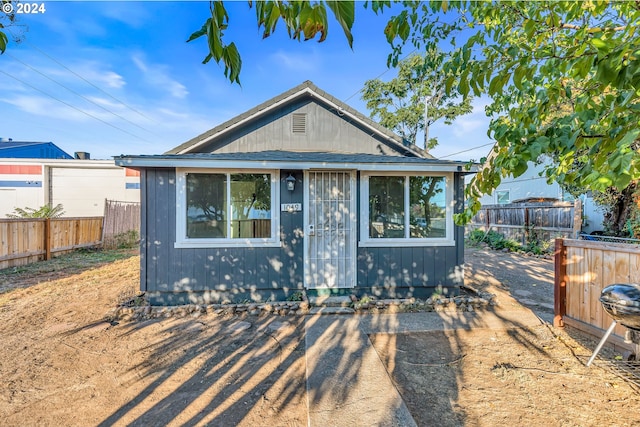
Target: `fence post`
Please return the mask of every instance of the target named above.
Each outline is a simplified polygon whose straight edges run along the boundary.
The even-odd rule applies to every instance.
[[[566,268],[567,263],[566,256],[566,248],[564,245],[564,239],[559,238],[555,240],[554,265],[554,327],[564,327],[564,317],[566,313],[566,283],[567,285]]]
[[[531,240],[530,231],[530,227],[529,208],[525,205],[523,206],[524,212],[524,233],[523,237],[524,237],[523,245],[524,245],[528,244]]]
[[[45,260],[50,260],[51,258],[51,218],[45,218],[44,237]]]
[[[490,218],[490,211],[487,207],[485,210],[486,227],[486,231],[484,232],[488,233],[491,227]]]
[[[574,202],[574,207],[573,230],[573,238],[578,238],[581,231],[582,223],[582,201],[580,198],[576,198]]]

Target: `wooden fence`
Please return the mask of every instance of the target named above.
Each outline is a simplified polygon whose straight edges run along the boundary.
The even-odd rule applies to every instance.
[[[581,202],[578,198],[575,203],[554,201],[515,203],[500,205],[485,205],[472,219],[467,227],[471,230],[476,229],[481,229],[485,231],[492,230],[502,234],[507,238],[515,240],[525,244],[535,238],[548,241],[559,237],[570,238],[576,238],[581,230],[582,214],[582,207]]]
[[[610,284],[623,283],[640,283],[640,246],[636,245],[568,239],[557,239],[555,248],[554,325],[560,327],[566,324],[601,338],[613,319],[607,314],[599,300],[602,290]],[[609,340],[619,347],[630,349],[629,345],[624,343],[623,339],[626,328],[618,324]]]
[[[136,239],[139,238],[141,215],[140,202],[128,202],[105,200],[105,206],[103,228],[103,243],[105,247],[112,247],[118,245],[121,236],[134,231]]]
[[[26,264],[44,259],[48,260],[54,256],[81,248],[99,246],[102,242],[102,217],[86,217],[82,218],[68,218],[0,219],[0,269]]]

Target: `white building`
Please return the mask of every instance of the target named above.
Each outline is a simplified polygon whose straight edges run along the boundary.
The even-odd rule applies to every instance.
[[[529,161],[527,171],[522,175],[516,178],[511,176],[504,178],[495,191],[490,195],[483,196],[480,200],[482,205],[504,204],[536,198],[554,199],[562,201],[573,201],[574,197],[568,193],[564,192],[560,185],[556,182],[548,183],[546,177],[540,174],[543,170],[545,164],[535,164]],[[604,215],[602,209],[596,204],[588,193],[581,196],[583,211],[583,217],[582,232],[587,233],[603,230],[603,225]]]
[[[0,160],[0,219],[17,209],[27,207],[36,209],[46,204],[55,205],[62,204],[66,217],[103,216],[105,199],[134,202],[140,202],[140,181],[139,172],[115,166],[114,160],[82,160],[4,158]]]

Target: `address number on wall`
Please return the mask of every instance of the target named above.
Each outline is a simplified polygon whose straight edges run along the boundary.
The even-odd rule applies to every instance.
[[[297,212],[302,211],[302,204],[300,203],[290,203],[286,204],[281,204],[281,211],[284,212]]]

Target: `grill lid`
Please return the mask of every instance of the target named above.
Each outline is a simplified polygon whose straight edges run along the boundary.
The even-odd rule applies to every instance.
[[[632,284],[614,284],[603,289],[600,297],[600,301],[604,309],[611,317],[627,327],[636,330],[640,330],[640,285]]]
[[[604,288],[601,293],[600,300],[603,303],[607,303],[630,307],[637,307],[640,311],[640,285],[636,284],[614,284]]]

